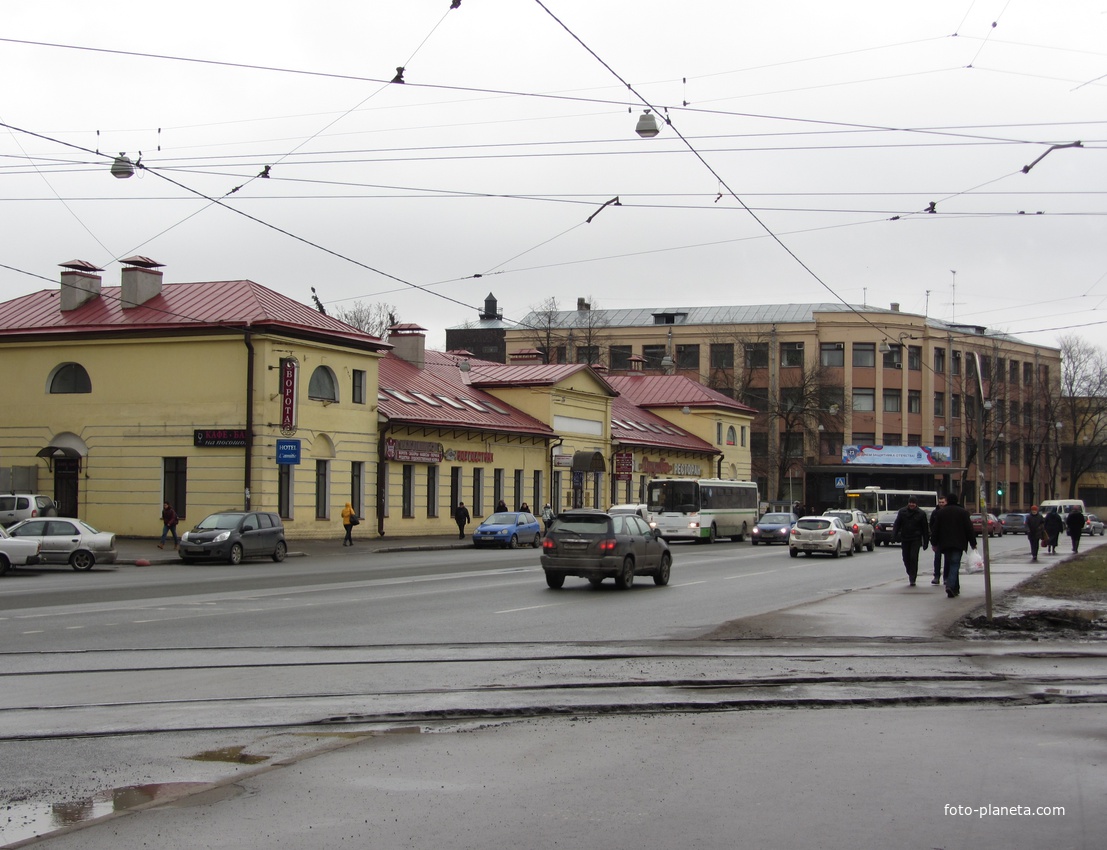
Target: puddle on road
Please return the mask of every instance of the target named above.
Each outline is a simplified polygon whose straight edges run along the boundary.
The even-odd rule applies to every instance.
[[[118,787],[100,792],[91,797],[59,803],[28,803],[12,802],[4,804],[0,812],[0,846],[39,836],[44,836],[64,828],[88,823],[110,814],[129,810],[157,800],[165,800],[210,786],[209,782],[169,782]],[[231,788],[231,794],[239,794],[239,789]]]
[[[244,747],[239,746],[235,747],[226,747],[214,750],[204,751],[185,758],[190,760],[212,762],[222,762],[253,765],[267,761],[270,757],[250,754],[244,752]]]

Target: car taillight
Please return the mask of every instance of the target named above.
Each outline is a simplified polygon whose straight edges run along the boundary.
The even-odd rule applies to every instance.
[[[798,536],[799,532],[798,528],[794,527],[791,530],[791,534],[797,536]]]
[[[856,534],[859,530],[859,525],[855,523],[852,527],[852,531]]]
[[[824,532],[824,536],[828,539],[834,536],[834,530],[833,528],[829,528]]]
[[[556,547],[553,539],[547,537],[542,540],[542,546],[543,550],[548,552],[553,551]]]
[[[599,542],[599,551],[604,554],[615,552],[618,544],[617,540],[613,538],[608,538]]]

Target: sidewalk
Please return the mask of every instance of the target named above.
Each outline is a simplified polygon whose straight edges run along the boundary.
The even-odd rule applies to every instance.
[[[410,537],[382,537],[365,535],[355,537],[353,552],[361,551],[370,553],[467,548],[473,548],[471,536],[459,540],[456,535],[430,535]],[[118,555],[116,564],[146,566],[181,562],[169,542],[164,550],[157,548],[159,538],[131,538],[117,537],[116,544]],[[340,536],[332,540],[288,540],[288,557],[300,557],[339,553],[345,550]]]

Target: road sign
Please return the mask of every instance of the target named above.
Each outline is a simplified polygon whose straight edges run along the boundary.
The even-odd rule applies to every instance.
[[[835,478],[835,488],[840,489],[846,489],[846,479],[843,475]]]
[[[297,465],[301,463],[301,439],[278,439],[276,442],[276,462],[281,465]]]

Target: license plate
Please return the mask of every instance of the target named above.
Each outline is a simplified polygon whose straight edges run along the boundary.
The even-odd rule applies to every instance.
[[[196,555],[203,554],[204,549],[200,548],[181,547],[180,550],[181,554]]]

